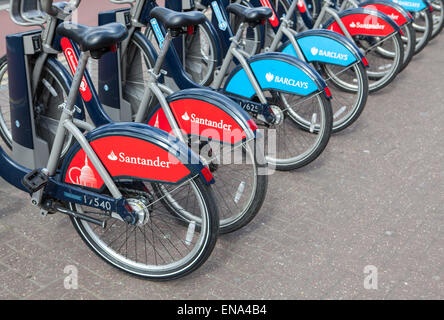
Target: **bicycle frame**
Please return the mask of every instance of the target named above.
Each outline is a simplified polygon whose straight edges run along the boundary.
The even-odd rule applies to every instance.
[[[82,80],[82,74],[78,72],[73,81],[71,90],[61,116],[52,150],[47,159],[46,171],[49,178],[45,191],[34,193],[32,204],[39,205],[43,195],[55,195],[57,192],[57,199],[82,204],[84,204],[92,199],[98,199],[99,203],[106,203],[106,207],[116,211],[121,217],[127,221],[136,221],[134,214],[130,213],[124,206],[124,202],[121,194],[96,154],[89,144],[83,134],[75,124],[72,119],[76,109],[74,106],[77,100],[77,92]],[[59,175],[56,171],[58,166],[66,131],[72,134],[82,148],[86,153],[92,164],[96,169],[113,196],[112,198],[78,188],[65,184],[59,182]],[[32,170],[25,167],[11,159],[2,149],[0,153],[0,175],[7,181],[20,190],[27,191],[21,180]],[[11,47],[23,38],[19,34],[8,38],[8,57],[12,70],[24,66],[16,61],[20,57],[14,49],[20,49],[20,46],[16,47]],[[13,102],[15,96],[23,92],[19,90],[24,88],[23,83],[17,85],[14,76],[9,79],[11,86],[10,94]],[[88,56],[84,54],[77,70],[80,72],[85,69]],[[13,137],[23,143],[23,135],[14,135],[19,130],[13,130]],[[32,118],[28,118],[27,121],[30,127],[33,128]],[[36,147],[28,142],[27,147],[32,150]],[[27,110],[29,101],[25,100],[24,106]],[[13,103],[12,110],[17,110],[16,106]],[[21,58],[25,56],[25,52],[22,52]],[[25,34],[25,41],[26,37],[31,34]],[[22,122],[18,127],[27,122]],[[23,96],[29,97],[28,93]],[[33,38],[36,34],[32,32]]]

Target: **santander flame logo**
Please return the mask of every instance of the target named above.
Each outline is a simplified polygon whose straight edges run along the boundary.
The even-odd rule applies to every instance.
[[[185,121],[189,121],[190,119],[190,118],[187,112],[186,111],[184,115],[182,115],[182,119]]]
[[[111,152],[108,156],[108,159],[114,161],[116,161],[118,159],[114,152],[112,150]]]

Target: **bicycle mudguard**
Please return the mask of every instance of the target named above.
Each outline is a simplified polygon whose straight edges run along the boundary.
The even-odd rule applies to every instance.
[[[428,8],[429,11],[433,11],[429,2],[425,0],[389,0],[392,2],[399,5],[405,9],[406,10],[412,12],[418,12]]]
[[[378,11],[365,8],[354,8],[352,9],[348,9],[338,13],[339,16],[342,22],[351,36],[359,35],[364,36],[374,36],[385,37],[400,31],[399,26],[389,17],[383,13]],[[330,18],[323,27],[327,29],[338,33],[344,35],[344,34],[338,23],[332,18]]]
[[[111,176],[115,179],[136,178],[152,182],[158,182],[174,184],[178,184],[192,177],[199,175],[206,184],[214,182],[212,174],[201,162],[198,156],[193,153],[187,146],[168,134],[156,128],[149,127],[145,124],[127,123],[123,122],[106,125],[92,131],[86,135],[88,141]],[[105,188],[104,182],[89,160],[79,143],[76,143],[68,153],[63,162],[62,167],[61,182],[99,190]]]
[[[366,68],[368,65],[364,56],[355,44],[347,38],[335,32],[327,30],[309,30],[300,33],[294,37],[307,62],[320,62],[344,66],[349,66],[359,60]],[[279,50],[280,52],[297,57],[296,51],[291,41],[287,41]]]
[[[245,111],[236,103],[222,94],[206,89],[187,89],[178,92],[168,97],[167,100],[178,125],[187,134],[202,137],[227,144],[238,145],[247,140],[255,139],[257,126],[249,114]],[[172,129],[163,110],[159,103],[152,111],[148,117],[148,125],[156,127],[172,134]]]
[[[265,53],[256,55],[247,60],[262,90],[270,89],[286,93],[306,96],[318,91],[323,91],[328,99],[330,97],[326,84],[320,75],[308,64],[290,55],[279,53]],[[225,83],[224,91],[231,94],[249,99],[253,98],[256,92],[245,71],[241,66],[237,66],[232,72]]]
[[[413,16],[406,10],[401,6],[389,0],[367,0],[359,3],[359,7],[367,8],[376,10],[382,12],[388,16],[394,21],[396,22],[399,27],[403,26],[406,24],[413,22]]]

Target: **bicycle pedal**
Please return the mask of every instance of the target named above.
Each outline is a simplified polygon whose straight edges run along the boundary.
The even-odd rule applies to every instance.
[[[24,186],[30,193],[34,193],[41,189],[45,187],[45,186],[48,182],[48,176],[45,172],[44,173],[45,169],[35,169],[23,177],[22,182]]]

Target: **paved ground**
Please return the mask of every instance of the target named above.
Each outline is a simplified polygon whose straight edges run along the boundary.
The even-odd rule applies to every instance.
[[[444,35],[430,44],[388,88],[370,98],[365,111],[357,123],[344,133],[335,136],[319,160],[302,170],[290,173],[277,173],[271,177],[266,203],[256,219],[245,229],[220,239],[211,257],[204,266],[187,278],[167,283],[152,283],[128,276],[107,265],[86,248],[66,217],[58,215],[42,220],[34,208],[29,205],[27,196],[0,181],[0,299],[277,299],[444,299],[444,115],[443,111]],[[76,291],[64,289],[65,267],[70,265],[78,267],[79,287]],[[365,269],[369,264],[378,268],[378,290],[364,289]]]

